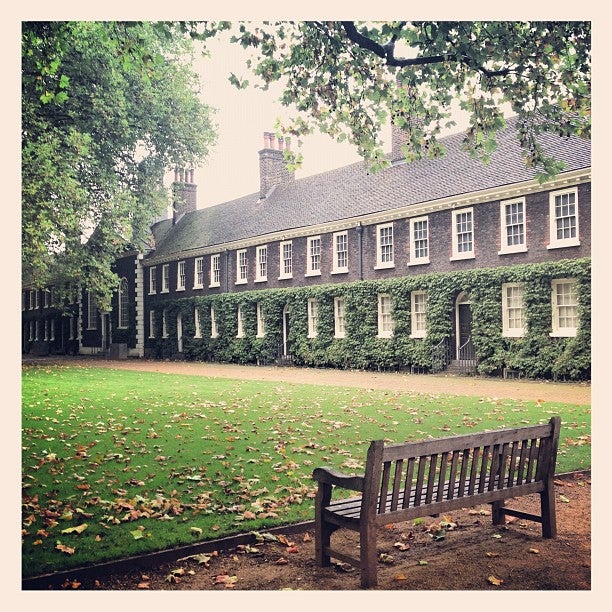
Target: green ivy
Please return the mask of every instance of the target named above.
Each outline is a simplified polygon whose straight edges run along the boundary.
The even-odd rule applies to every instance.
[[[531,378],[590,379],[591,359],[591,260],[586,258],[449,273],[436,273],[378,281],[364,281],[281,290],[277,289],[198,297],[169,301],[156,307],[156,339],[149,344],[157,358],[171,358],[177,353],[176,316],[182,314],[183,338],[183,358],[236,363],[273,363],[277,357],[282,337],[284,308],[289,312],[291,353],[296,365],[360,369],[404,369],[414,366],[427,369],[433,366],[433,349],[441,340],[452,335],[455,299],[463,290],[470,295],[472,314],[472,338],[480,374],[501,375],[505,367]],[[552,338],[551,281],[556,278],[574,278],[577,282],[580,326],[575,338]],[[502,336],[501,284],[512,282],[522,282],[527,330],[523,338],[507,338]],[[425,338],[411,338],[411,291],[427,291],[427,334]],[[378,296],[381,292],[391,295],[394,333],[391,338],[378,338]],[[334,337],[334,297],[345,297],[347,337],[340,339]],[[316,338],[308,338],[308,299],[316,299],[318,303],[318,328]],[[266,334],[263,338],[257,338],[257,302],[263,307]],[[243,309],[245,337],[237,338],[237,312],[239,306]],[[211,339],[210,306],[215,310],[219,336]],[[194,308],[200,311],[201,338],[195,338]],[[167,338],[161,338],[162,310],[167,312]]]

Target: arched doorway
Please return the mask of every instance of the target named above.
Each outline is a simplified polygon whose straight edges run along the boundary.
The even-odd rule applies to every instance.
[[[472,331],[472,316],[470,295],[463,290],[457,297],[455,305],[455,358],[459,360],[474,359],[474,352],[471,339]]]

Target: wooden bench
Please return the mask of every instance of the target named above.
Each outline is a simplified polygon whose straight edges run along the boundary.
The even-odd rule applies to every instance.
[[[495,525],[504,524],[506,515],[541,522],[543,538],[556,537],[556,519],[553,481],[560,428],[560,416],[550,418],[549,424],[492,431],[417,442],[387,445],[381,440],[371,442],[367,455],[364,475],[348,476],[328,468],[316,468],[312,476],[318,483],[315,511],[315,547],[317,564],[322,567],[330,566],[332,557],[361,569],[361,588],[377,586],[376,528],[382,525],[401,522],[486,503],[492,504],[492,518]],[[360,546],[359,559],[331,547],[331,535],[341,527],[360,532]],[[541,515],[534,515],[504,507],[505,500],[534,493],[540,494]],[[356,497],[331,499],[335,487],[360,492]]]

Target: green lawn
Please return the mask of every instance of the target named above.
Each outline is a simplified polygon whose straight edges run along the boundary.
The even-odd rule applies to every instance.
[[[80,367],[24,367],[22,385],[23,577],[44,573],[268,527],[313,519],[313,467],[326,464],[346,472],[360,472],[369,441],[378,437],[397,442],[548,421],[551,415],[560,414],[563,422],[557,468],[558,473],[590,467],[590,406],[378,391],[267,382],[233,380]]]

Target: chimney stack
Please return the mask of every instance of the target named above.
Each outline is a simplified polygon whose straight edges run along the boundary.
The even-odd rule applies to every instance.
[[[174,181],[172,186],[173,198],[173,225],[177,223],[181,219],[184,214],[197,211],[197,185],[194,184],[194,169],[187,170],[176,167]]]
[[[260,198],[264,199],[273,187],[285,183],[295,180],[294,172],[290,172],[287,168],[284,158],[284,150],[290,150],[290,139],[276,138],[273,132],[264,132],[264,148],[259,151],[260,181]]]

